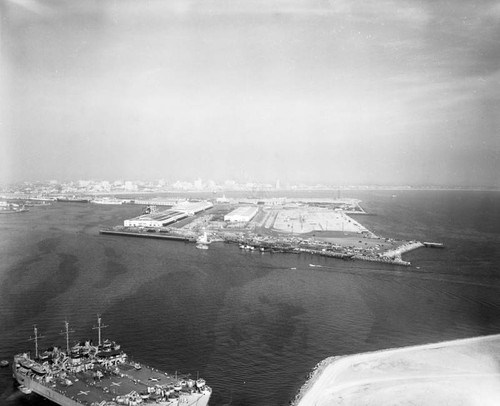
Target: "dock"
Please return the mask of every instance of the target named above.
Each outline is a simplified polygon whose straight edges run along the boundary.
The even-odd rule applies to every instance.
[[[99,234],[111,235],[115,235],[135,237],[146,238],[160,239],[169,240],[174,240],[187,242],[191,242],[191,239],[182,236],[163,234],[152,233],[146,232],[131,232],[111,230],[99,230]]]

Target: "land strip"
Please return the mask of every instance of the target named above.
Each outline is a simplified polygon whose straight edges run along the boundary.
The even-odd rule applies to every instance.
[[[498,387],[500,354],[500,335],[493,335],[418,346],[406,347],[325,359],[316,366],[293,402],[293,406],[362,404],[379,405],[417,405],[424,406],[448,404],[468,406],[500,404],[500,388]]]
[[[347,214],[367,214],[360,206],[360,201],[355,199],[329,200],[299,199],[295,202],[284,199],[273,199],[265,202],[244,201],[240,202],[225,202],[213,205],[208,204],[202,212],[183,217],[173,223],[163,226],[143,226],[139,227],[117,226],[110,230],[103,230],[101,232],[155,238],[182,239],[187,241],[200,242],[201,235],[210,242],[219,241],[238,244],[242,249],[261,252],[304,253],[335,258],[379,262],[398,265],[409,266],[409,262],[402,259],[404,253],[425,246],[419,241],[399,241],[389,238],[378,236]],[[157,218],[168,218],[161,212],[155,212],[153,207],[152,222]],[[143,215],[140,220],[143,224],[147,224],[147,216]],[[124,222],[129,225],[135,222],[133,218]],[[193,204],[205,206],[201,202]]]

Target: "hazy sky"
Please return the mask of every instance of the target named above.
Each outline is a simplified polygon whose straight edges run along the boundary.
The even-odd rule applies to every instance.
[[[384,184],[440,184],[500,187],[500,1],[320,0],[266,0],[132,1],[4,0],[0,1],[1,21],[1,122],[0,181],[59,179],[203,179],[261,181]]]

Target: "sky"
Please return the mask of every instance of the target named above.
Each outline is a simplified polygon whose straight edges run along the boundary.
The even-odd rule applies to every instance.
[[[0,182],[85,179],[176,180],[209,179],[259,182],[397,185],[432,185],[500,188],[500,1],[382,0],[245,0],[85,0],[7,0],[0,2],[0,54]]]

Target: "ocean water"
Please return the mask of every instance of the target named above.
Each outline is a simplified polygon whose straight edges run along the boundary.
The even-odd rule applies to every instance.
[[[32,208],[29,213],[0,216],[0,359],[12,359],[13,354],[34,348],[29,340],[35,323],[43,337],[40,342],[42,348],[55,344],[64,345],[64,321],[69,320],[74,342],[87,337],[96,339],[96,314],[100,313],[106,326],[102,336],[118,341],[131,357],[166,371],[200,374],[213,389],[210,405],[286,405],[302,385],[313,366],[326,357],[500,332],[500,193],[463,191],[364,191],[342,195],[363,199],[362,206],[373,215],[356,218],[380,236],[443,242],[447,249],[419,249],[404,256],[414,264],[409,268],[357,261],[352,262],[301,255],[242,252],[234,245],[212,244],[209,250],[198,250],[189,243],[98,235],[99,227],[119,224],[125,218],[137,215],[142,208],[135,206],[106,206],[62,203]],[[9,367],[0,370],[0,405],[47,405],[52,404],[34,395],[25,396],[15,389]],[[323,266],[311,268],[311,263]]]

